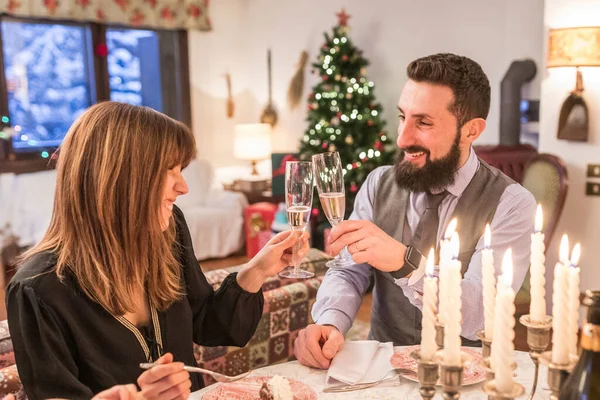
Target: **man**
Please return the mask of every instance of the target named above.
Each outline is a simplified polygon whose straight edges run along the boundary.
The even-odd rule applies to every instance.
[[[328,270],[311,313],[316,323],[301,331],[295,343],[295,353],[298,360],[305,365],[327,369],[330,361],[343,345],[344,335],[351,326],[373,273],[375,281],[371,319],[370,338],[399,345],[419,344],[421,331],[422,284],[425,266],[425,255],[438,244],[452,218],[457,217],[463,278],[462,285],[462,335],[464,344],[476,345],[476,332],[483,328],[481,257],[484,227],[490,222],[497,274],[500,270],[500,260],[506,250],[512,247],[514,267],[513,289],[519,290],[529,267],[530,235],[533,231],[536,204],[533,196],[518,184],[477,158],[471,145],[485,129],[490,102],[490,87],[488,79],[479,65],[471,59],[451,54],[437,54],[415,60],[407,66],[408,81],[403,88],[398,105],[399,119],[397,144],[399,152],[394,166],[380,167],[370,174],[357,195],[352,216],[332,230],[329,240],[332,254],[339,254],[345,247],[356,263],[349,268]]]

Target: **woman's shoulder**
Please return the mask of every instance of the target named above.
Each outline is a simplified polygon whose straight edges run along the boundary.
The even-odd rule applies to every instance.
[[[57,259],[55,254],[48,252],[41,252],[31,256],[20,265],[16,273],[9,284],[8,291],[29,288],[34,290],[39,298],[47,297],[44,294],[51,296],[60,296],[60,292],[64,289],[64,283],[60,280],[55,271]]]

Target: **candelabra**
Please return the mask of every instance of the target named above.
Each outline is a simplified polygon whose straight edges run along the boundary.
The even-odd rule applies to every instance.
[[[568,362],[564,364],[557,364],[552,362],[552,351],[547,351],[542,353],[539,357],[540,362],[548,367],[548,384],[552,392],[550,396],[550,400],[558,400],[559,393],[561,388],[573,369],[577,362],[577,357],[571,355]]]

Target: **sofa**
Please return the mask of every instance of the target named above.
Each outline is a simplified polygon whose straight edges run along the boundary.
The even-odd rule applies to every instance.
[[[183,211],[189,227],[197,259],[225,257],[242,249],[244,243],[243,228],[243,212],[248,202],[243,194],[226,191],[213,185],[214,181],[214,172],[207,161],[195,159],[183,172],[189,188],[189,193],[178,198],[176,203]],[[18,237],[18,245],[23,248],[39,242],[48,227],[52,213],[56,176],[56,170],[50,170],[33,173],[21,174],[0,174],[0,202],[2,209],[0,216],[0,229],[10,225],[11,233]]]
[[[311,249],[302,264],[302,268],[315,272],[315,277],[305,280],[281,279],[275,276],[268,279],[262,287],[265,300],[263,314],[256,332],[248,344],[242,348],[227,346],[209,347],[194,345],[194,354],[199,366],[218,372],[230,375],[235,375],[264,366],[293,359],[293,343],[300,330],[312,322],[310,311],[316,299],[316,294],[326,270],[325,263],[332,258],[318,249]],[[11,392],[19,399],[26,399],[19,378],[7,321],[0,321],[0,399]],[[238,271],[242,266],[205,272],[208,282],[216,289],[220,286],[224,278],[232,272]],[[204,375],[206,386],[215,382],[211,376]]]

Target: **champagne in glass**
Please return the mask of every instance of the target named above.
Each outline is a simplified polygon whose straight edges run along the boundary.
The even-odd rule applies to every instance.
[[[320,200],[324,213],[330,223],[334,227],[344,219],[345,207],[345,191],[343,177],[343,169],[340,157],[338,152],[329,152],[312,156],[315,177]],[[337,257],[327,263],[326,266],[330,268],[342,268],[354,264],[350,255],[345,248]]]
[[[286,210],[289,225],[292,229],[294,235],[304,232],[307,228],[311,213],[313,193],[313,170],[312,163],[307,161],[286,162],[285,188]],[[300,269],[301,260],[298,253],[302,246],[302,241],[297,240],[293,247],[292,258],[293,266],[288,267],[279,273],[279,276],[285,278],[309,278],[315,275],[312,272]]]

